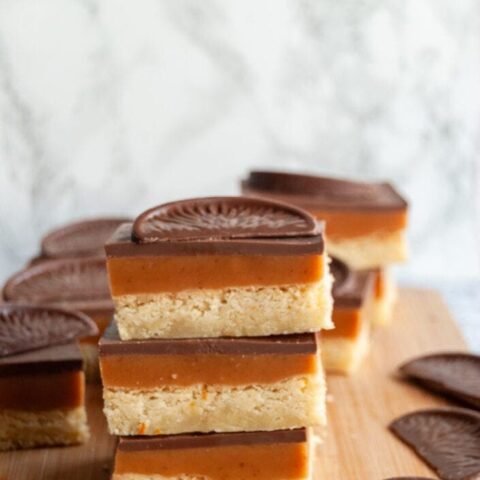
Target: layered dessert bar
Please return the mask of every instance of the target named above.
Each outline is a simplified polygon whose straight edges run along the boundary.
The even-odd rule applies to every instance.
[[[331,281],[324,252],[321,226],[305,211],[283,204],[266,200],[242,197],[214,197],[180,201],[158,206],[143,213],[131,224],[122,225],[106,244],[107,264],[111,291],[115,306],[115,316],[121,339],[126,340],[136,338],[182,338],[232,336],[258,336],[318,331],[323,328],[331,328]]]
[[[41,253],[30,261],[31,265],[46,260],[61,258],[100,256],[104,256],[104,245],[106,241],[113,233],[121,223],[129,220],[125,218],[105,217],[107,218],[96,218],[75,222],[69,224],[53,230],[44,236],[41,242]]]
[[[242,189],[245,194],[258,197],[284,201],[306,209],[317,218],[326,221],[326,244],[328,253],[342,260],[355,270],[372,269],[377,270],[375,304],[371,323],[379,325],[388,323],[391,318],[392,308],[396,298],[396,287],[386,268],[392,263],[405,261],[407,257],[407,251],[405,235],[407,224],[408,204],[389,183],[369,183],[307,175],[265,171],[252,171],[242,183]]]
[[[382,267],[391,263],[404,261],[407,257],[405,234],[407,223],[407,201],[388,183],[369,183],[315,176],[265,171],[252,171],[242,183],[242,189],[244,194],[287,202],[308,210],[317,218],[325,221],[327,225],[327,249],[330,254],[342,260],[355,270]]]
[[[287,429],[324,424],[325,384],[315,333],[264,337],[180,339],[121,340],[114,322],[107,330],[99,343],[101,372],[104,391],[104,410],[111,433],[117,435],[160,435],[193,432],[222,432]]]
[[[198,434],[150,437],[122,437],[119,441],[116,454],[113,480],[193,480],[197,479],[224,480],[254,479],[259,480],[307,480],[312,478],[312,457],[306,428],[291,430],[266,432]]]
[[[322,357],[325,368],[328,372],[349,373],[354,372],[368,352],[371,322],[375,309],[375,271],[354,272],[346,264],[334,258],[331,263],[330,268],[334,277],[333,295],[334,299],[333,320],[336,328],[322,333]]]
[[[85,384],[80,350],[74,342],[78,338],[96,333],[95,324],[86,316],[64,310],[23,306],[14,306],[5,304],[0,307],[0,450],[56,445],[68,445],[82,443],[88,439],[89,434],[84,405],[84,390]]]
[[[3,297],[6,302],[24,303],[62,307],[80,311],[89,316],[97,325],[99,334],[83,339],[81,343],[81,349],[85,359],[85,369],[88,379],[98,378],[98,350],[97,346],[100,336],[111,321],[114,309],[110,295],[105,263],[105,259],[100,257],[80,258],[60,259],[43,262],[27,268],[12,276],[6,283],[3,289]]]

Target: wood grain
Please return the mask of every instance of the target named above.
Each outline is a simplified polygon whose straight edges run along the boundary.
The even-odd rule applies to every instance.
[[[381,480],[390,476],[405,475],[424,475],[436,478],[434,474],[406,447],[390,434],[386,427],[391,420],[404,413],[420,408],[442,405],[443,401],[395,378],[394,373],[397,365],[414,356],[441,350],[465,350],[466,346],[457,327],[438,294],[430,291],[402,290],[392,326],[374,332],[371,354],[359,372],[352,378],[329,376],[329,426],[324,439],[317,447],[317,459],[315,471],[315,480]],[[105,480],[109,478],[115,440],[106,433],[105,421],[101,409],[101,393],[99,387],[90,387],[88,393],[88,406],[92,437],[87,445],[76,447],[43,449],[15,452],[0,453],[0,480]]]

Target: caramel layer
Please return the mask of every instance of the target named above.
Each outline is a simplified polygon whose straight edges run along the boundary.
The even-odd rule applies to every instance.
[[[103,384],[107,387],[140,388],[154,388],[168,385],[185,386],[197,384],[224,385],[238,385],[271,383],[295,376],[316,373],[318,369],[318,357],[314,354],[308,355],[123,355],[110,355],[101,357],[100,362]]]
[[[388,279],[385,271],[381,269],[380,269],[375,272],[375,298],[380,299],[384,298],[386,292]]]
[[[244,445],[200,448],[140,451],[117,451],[114,474],[121,474],[134,473],[146,475],[162,475],[168,477],[178,477],[184,475],[220,480],[254,479],[259,480],[292,479],[305,478],[308,473],[308,443],[292,443],[288,444]]]
[[[89,314],[85,311],[96,324],[99,332],[98,335],[92,336],[84,339],[80,343],[93,344],[97,345],[99,340],[112,320],[112,316],[113,312],[106,314],[105,313],[99,314]]]
[[[191,289],[216,289],[229,287],[278,285],[315,282],[321,279],[323,274],[323,255],[276,256],[264,255],[245,256],[237,255],[197,255],[199,256],[121,257],[108,257],[107,264],[109,273],[111,292],[113,296],[147,293],[174,292]]]
[[[66,372],[35,374],[25,374],[13,376],[0,377],[0,409],[8,409],[33,411],[74,408],[83,405],[84,401],[84,375],[82,371],[66,371]]]
[[[317,218],[326,222],[327,226],[326,233],[328,238],[345,238],[369,235],[373,234],[386,232],[390,233],[399,230],[405,229],[407,224],[407,211],[403,210],[384,212],[375,211],[351,212],[332,210],[327,211],[315,210],[313,213]]]
[[[334,307],[332,319],[335,326],[334,330],[328,330],[322,331],[322,337],[330,338],[345,337],[353,339],[360,335],[363,319],[361,309],[357,308],[344,308]]]

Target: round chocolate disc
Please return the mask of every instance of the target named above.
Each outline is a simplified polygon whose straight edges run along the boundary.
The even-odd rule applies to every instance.
[[[137,241],[146,243],[163,241],[241,239],[253,239],[283,237],[314,236],[317,231],[317,226],[313,217],[304,211],[289,205],[276,202],[245,197],[208,197],[174,202],[158,206],[148,210],[140,215],[134,222],[133,231],[134,237]]]
[[[412,448],[418,455],[438,473],[439,477],[445,480],[463,480],[480,478],[480,414],[472,410],[456,408],[445,408],[441,409],[422,410],[405,415],[394,421],[390,426],[393,433]]]
[[[104,244],[117,228],[121,224],[130,220],[122,218],[97,218],[73,223],[54,230],[47,234],[42,241],[42,252],[43,256],[54,258],[63,257],[91,256],[100,255],[104,255]]]
[[[408,378],[412,379],[424,387],[437,393],[452,397],[469,404],[480,410],[480,356],[464,352],[446,352],[419,357],[406,363],[400,367],[400,372]]]
[[[42,304],[52,304],[74,308],[76,303],[98,301],[110,304],[111,300],[104,257],[85,258],[61,259],[46,261],[27,268],[19,272],[10,278],[5,285],[3,292],[3,296],[6,301]]]
[[[98,330],[94,322],[87,316],[78,312],[55,308],[46,308],[28,305],[22,305],[2,304],[0,308],[0,357],[7,356],[60,344],[69,343],[81,338],[98,334]]]

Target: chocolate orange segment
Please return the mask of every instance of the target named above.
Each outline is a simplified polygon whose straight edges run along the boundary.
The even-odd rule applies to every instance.
[[[97,327],[89,317],[78,312],[55,308],[45,308],[34,306],[5,304],[0,307],[0,357],[18,354],[24,352],[72,342],[81,338],[97,334]]]

